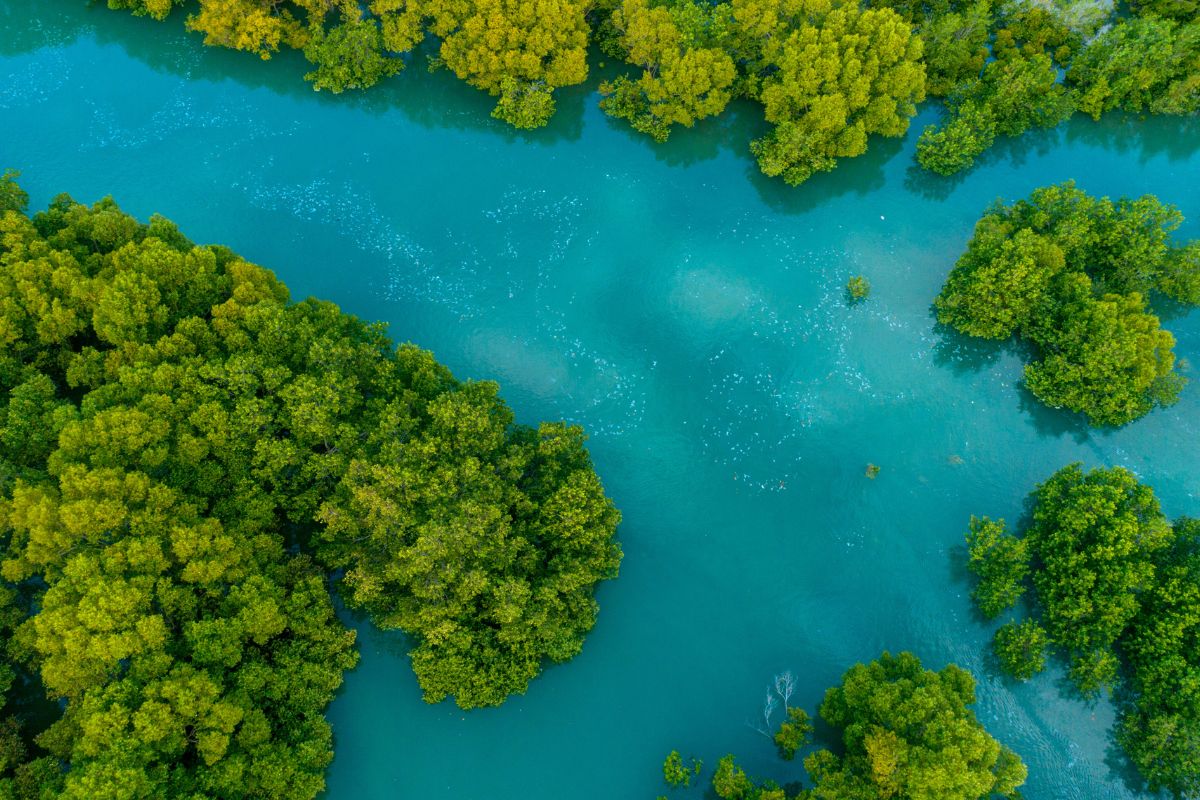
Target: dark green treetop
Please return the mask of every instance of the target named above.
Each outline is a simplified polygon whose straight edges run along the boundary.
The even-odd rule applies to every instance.
[[[993,645],[1001,667],[1015,679],[1028,679],[1044,668],[1046,652],[1055,651],[1067,659],[1071,682],[1086,696],[1119,686],[1117,739],[1153,791],[1164,789],[1181,798],[1200,798],[1200,780],[1194,746],[1200,741],[1200,552],[1200,523],[1184,517],[1170,524],[1151,490],[1123,468],[1084,470],[1076,463],[1057,472],[1035,490],[1031,520],[1018,538],[1001,531],[990,547],[978,549],[979,533],[968,534],[981,587],[995,574],[1007,573],[1013,551],[1028,550],[1033,616],[1004,624],[997,632]],[[976,591],[982,605],[992,594]]]
[[[1183,219],[1179,211],[1149,195],[1134,199],[1093,198],[1070,182],[1035,190],[1031,197],[1008,206],[997,203],[980,219],[965,253],[960,257],[935,303],[939,321],[971,336],[995,339],[1017,336],[1035,345],[1039,357],[1025,368],[1026,386],[1045,404],[1084,413],[1093,425],[1122,425],[1174,401],[1185,380],[1174,369],[1173,336],[1161,328],[1157,317],[1147,311],[1147,298],[1157,293],[1191,305],[1200,302],[1200,262],[1196,243],[1177,245],[1169,237]]]
[[[11,625],[13,646],[65,713],[36,740],[60,769],[27,768],[62,798],[187,797],[310,799],[322,790],[332,750],[324,709],[354,662],[353,635],[334,616],[327,570],[344,567],[346,600],[366,607],[381,624],[404,627],[414,638],[413,664],[430,700],[453,694],[463,706],[500,703],[536,675],[544,659],[570,659],[595,621],[594,583],[615,574],[621,553],[612,538],[619,516],[599,485],[577,427],[516,425],[492,383],[460,383],[425,350],[393,346],[382,331],[315,299],[293,304],[276,278],[221,247],[196,247],[163,217],[140,224],[107,199],[87,208],[61,196],[32,219],[23,214],[24,194],[6,177],[0,197],[13,198],[0,213],[0,567],[4,580],[35,595],[34,614]]]

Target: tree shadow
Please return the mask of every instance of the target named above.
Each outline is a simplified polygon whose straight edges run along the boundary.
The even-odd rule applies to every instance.
[[[1070,659],[1067,653],[1056,650],[1047,658],[1047,662],[1053,662],[1061,667],[1060,673],[1054,680],[1055,688],[1063,698],[1082,705],[1089,710],[1094,710],[1104,699],[1104,690],[1102,689],[1093,694],[1084,694],[1069,677]]]
[[[840,159],[834,170],[817,174],[798,186],[789,186],[781,178],[765,176],[753,161],[747,168],[748,178],[764,202],[775,212],[794,215],[806,213],[834,198],[850,194],[864,197],[882,188],[886,184],[885,165],[898,155],[904,146],[904,137],[892,138],[872,135],[866,152],[862,156]]]
[[[1129,792],[1138,795],[1145,794],[1156,796],[1150,793],[1145,780],[1124,749],[1117,740],[1117,730],[1124,713],[1131,711],[1135,698],[1126,680],[1121,680],[1113,694],[1113,704],[1117,711],[1117,721],[1108,732],[1104,763],[1112,776],[1120,780]]]
[[[674,127],[667,142],[657,143],[649,136],[633,129],[626,121],[605,115],[604,119],[609,128],[653,153],[656,159],[672,167],[686,167],[716,158],[725,152],[745,161],[751,161],[749,146],[751,141],[764,133],[768,127],[762,117],[761,105],[739,98],[731,102],[720,115],[700,120],[692,128]]]
[[[1173,299],[1156,292],[1151,295],[1149,310],[1157,316],[1163,324],[1183,319],[1196,310],[1196,306]]]
[[[978,164],[949,176],[944,176],[922,167],[915,159],[906,169],[904,184],[906,190],[925,199],[940,202],[945,201],[967,178],[977,168]]]
[[[0,57],[14,57],[49,47],[61,47],[71,44],[83,33],[90,31],[90,26],[77,22],[78,18],[87,14],[87,10],[82,10],[79,3],[68,4],[59,0],[45,0],[40,3],[0,3]]]
[[[933,330],[935,338],[933,352],[935,365],[942,368],[949,367],[957,376],[976,373],[996,364],[1005,355],[1021,354],[1023,349],[1013,336],[1006,340],[997,340],[974,337],[961,333],[952,327],[936,321]]]
[[[1127,791],[1136,796],[1163,797],[1161,793],[1157,794],[1151,793],[1148,786],[1135,765],[1130,761],[1124,749],[1116,740],[1116,730],[1110,730],[1108,734],[1108,743],[1105,749],[1105,755],[1103,762],[1108,769],[1110,775],[1120,781]]]
[[[923,197],[938,201],[946,200],[966,177],[985,167],[1006,164],[1015,170],[1025,166],[1032,156],[1045,157],[1062,144],[1098,147],[1122,155],[1133,155],[1140,165],[1155,157],[1164,156],[1171,161],[1180,161],[1191,157],[1200,151],[1200,119],[1195,116],[1140,116],[1123,112],[1111,112],[1097,121],[1079,112],[1056,127],[1031,129],[1015,137],[1001,137],[968,168],[951,176],[942,176],[925,169],[914,161],[906,171],[905,188]]]
[[[1016,382],[1018,392],[1020,409],[1040,436],[1057,438],[1068,435],[1078,444],[1084,444],[1092,438],[1093,432],[1104,430],[1093,428],[1089,423],[1085,414],[1064,409],[1054,408],[1046,405],[1029,390],[1022,378]]]
[[[589,55],[594,74],[585,84],[556,91],[557,111],[547,127],[523,132],[490,117],[495,98],[466,84],[447,71],[428,74],[425,66],[437,45],[430,39],[405,58],[406,70],[369,90],[337,94],[314,92],[302,76],[311,68],[297,51],[282,52],[265,62],[249,54],[203,45],[201,35],[184,30],[190,2],[162,22],[72,0],[43,0],[37,3],[0,4],[0,56],[14,56],[48,47],[66,46],[81,36],[94,36],[99,44],[120,46],[131,57],[158,71],[190,79],[234,82],[301,101],[361,110],[378,115],[396,112],[422,127],[480,132],[508,141],[547,143],[578,140],[589,105],[596,102],[595,87],[601,78],[621,71],[613,65],[602,67],[603,57],[594,47]],[[657,158],[672,166],[688,166],[714,158],[727,150],[747,160],[749,178],[766,203],[778,212],[794,214],[807,212],[829,198],[851,193],[864,195],[884,185],[883,166],[902,149],[904,140],[873,137],[866,155],[842,160],[833,172],[818,174],[798,188],[762,175],[754,165],[747,145],[768,128],[756,103],[735,100],[722,115],[674,133],[667,144],[658,146],[617,119],[609,122],[651,148]],[[1200,119],[1193,117],[1150,117],[1112,112],[1096,123],[1080,113],[1056,129],[1040,129],[1001,139],[968,170],[946,179],[913,164],[906,173],[905,187],[928,199],[943,201],[977,168],[1004,162],[1020,168],[1032,154],[1044,155],[1063,141],[1098,146],[1120,153],[1136,152],[1140,162],[1162,154],[1174,161],[1192,156],[1200,147]]]
[[[1001,341],[970,337],[940,323],[935,323],[934,364],[940,367],[949,367],[958,375],[976,373],[995,364],[1004,356],[1014,356],[1025,366],[1039,358],[1035,345],[1014,337]],[[1091,426],[1085,414],[1046,406],[1027,388],[1022,375],[1014,383],[1018,393],[1020,411],[1030,420],[1039,435],[1058,437],[1069,435],[1078,443],[1082,444],[1092,439],[1092,433],[1108,430]]]
[[[1015,168],[1023,167],[1031,155],[1044,156],[1062,142],[1061,125],[1050,129],[1042,128],[1030,129],[1017,136],[1002,136],[989,148],[977,157],[970,167],[948,176],[940,175],[924,168],[914,159],[906,171],[905,186],[908,190],[930,200],[943,201],[968,177],[981,169],[999,164],[1008,164]],[[937,122],[944,122],[949,118],[944,112]]]
[[[968,586],[973,589],[975,583],[967,566],[968,560],[968,550],[965,540],[965,534],[967,530],[966,520],[964,520],[963,531],[964,540],[947,548],[946,554],[947,562],[946,574],[949,585]],[[976,605],[973,600],[970,604],[974,611]]]
[[[1162,115],[1146,117],[1122,112],[1112,112],[1095,121],[1083,114],[1077,114],[1066,125],[1066,139],[1068,143],[1096,146],[1122,154],[1135,154],[1139,164],[1163,155],[1170,161],[1177,161],[1193,157],[1200,149],[1200,118],[1194,116],[1172,116]]]
[[[999,138],[996,143],[978,158],[975,166],[980,168],[1003,164],[1015,169],[1023,168],[1032,156],[1044,157],[1061,144],[1064,136],[1062,124],[1053,128],[1037,128],[1028,130],[1017,136],[1007,136]]]
[[[357,645],[360,649],[367,640],[377,651],[408,664],[410,652],[419,642],[402,630],[380,628],[365,610],[348,607],[344,602],[336,586],[331,586],[335,614],[347,628],[358,631]]]
[[[94,37],[98,45],[119,47],[131,58],[160,73],[186,79],[213,82],[231,81],[252,90],[264,90],[300,103],[362,111],[377,116],[396,113],[423,127],[485,133],[507,141],[549,142],[578,140],[582,132],[585,106],[594,93],[590,83],[561,89],[555,93],[557,110],[548,126],[530,131],[518,130],[490,116],[496,98],[463,82],[446,69],[428,73],[428,58],[436,54],[437,43],[431,38],[403,58],[405,70],[367,90],[336,93],[314,91],[303,76],[312,68],[299,52],[287,49],[264,61],[249,53],[204,45],[202,35],[185,30],[183,23],[189,8],[177,9],[163,22],[72,0],[43,0],[38,3],[20,4],[0,11],[0,54],[13,56],[51,46],[65,46],[82,37]]]

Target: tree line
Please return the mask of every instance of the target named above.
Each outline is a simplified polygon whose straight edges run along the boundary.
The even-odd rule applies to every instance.
[[[322,790],[333,743],[323,712],[356,659],[354,636],[335,615],[330,585],[377,625],[409,634],[413,668],[428,702],[452,696],[463,708],[495,704],[524,690],[546,661],[565,661],[578,653],[596,618],[595,586],[616,575],[622,555],[614,534],[620,518],[594,471],[579,428],[558,423],[519,426],[492,382],[459,382],[424,349],[391,343],[381,325],[365,323],[324,301],[291,302],[284,284],[222,246],[196,246],[162,216],[141,224],[107,199],[88,207],[60,195],[43,213],[25,214],[26,195],[7,173],[0,185],[0,651],[0,797],[111,800],[130,798],[312,798]],[[21,729],[20,703],[32,696],[50,699],[55,719]]]
[[[922,132],[917,159],[925,168],[947,175],[967,168],[1000,137],[1057,125],[1077,110],[1095,117],[1115,108],[1140,114],[1190,114],[1200,109],[1200,28],[1196,0],[1151,0],[1134,4],[1129,15],[1100,0],[747,0],[414,0],[201,0],[185,22],[209,44],[250,52],[266,59],[283,49],[299,50],[313,67],[305,76],[317,90],[365,89],[404,69],[421,43],[431,39],[430,69],[444,68],[497,99],[492,116],[518,128],[543,127],[555,113],[555,91],[587,81],[590,44],[627,67],[621,75],[600,85],[601,109],[661,143],[675,129],[721,113],[737,97],[760,104],[770,132],[749,145],[763,173],[794,185],[866,151],[870,135],[901,137],[926,96],[944,99],[947,118]],[[108,5],[164,20],[182,0],[108,0]]]

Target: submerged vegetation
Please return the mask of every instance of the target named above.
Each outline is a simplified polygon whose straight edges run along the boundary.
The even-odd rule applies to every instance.
[[[265,60],[285,47],[301,51],[314,67],[305,77],[319,90],[364,89],[403,69],[422,41],[436,39],[430,69],[443,68],[496,98],[493,116],[521,129],[544,126],[555,113],[555,91],[587,80],[590,43],[629,69],[600,85],[602,109],[661,143],[674,129],[721,113],[737,97],[759,103],[771,131],[749,145],[763,173],[796,185],[866,150],[870,135],[902,136],[925,96],[945,98],[949,116],[923,132],[917,149],[920,165],[946,175],[965,169],[1000,136],[1016,136],[1031,128],[1054,127],[1078,109],[1095,116],[1112,109],[1158,114],[1190,114],[1200,109],[1200,25],[1193,0],[1164,0],[1135,4],[1133,17],[1117,16],[1112,4],[1096,0],[921,0],[719,0],[546,0],[537,4],[505,0],[374,0],[367,4],[342,0],[201,0],[185,22],[209,44],[255,53]],[[108,5],[164,20],[182,0],[108,0]]]
[[[525,689],[545,660],[564,661],[577,653],[596,616],[595,585],[616,574],[621,555],[613,536],[619,517],[595,476],[579,429],[557,424],[518,426],[492,383],[460,383],[425,350],[391,344],[380,325],[370,325],[314,299],[295,304],[272,274],[219,246],[194,246],[164,217],[142,225],[107,199],[87,208],[62,195],[44,212],[28,217],[20,188],[9,174],[0,182],[0,458],[0,626],[5,634],[0,689],[20,685],[62,704],[62,713],[25,754],[10,719],[0,725],[0,789],[21,798],[246,797],[296,800],[320,793],[333,747],[323,712],[356,657],[353,634],[335,617],[328,576],[336,569],[344,599],[383,626],[411,634],[413,667],[429,701],[452,695],[461,706],[494,705]]]
[[[720,759],[712,778],[712,791],[723,800],[852,800],[897,797],[913,800],[986,800],[993,797],[1017,798],[1028,771],[1019,757],[988,734],[969,707],[975,702],[973,677],[953,664],[937,672],[923,668],[918,658],[910,653],[884,654],[873,662],[855,665],[844,674],[841,684],[828,690],[819,709],[820,718],[840,736],[837,748],[813,750],[803,761],[809,785],[799,781],[786,784],[752,779],[729,754]],[[811,738],[813,727],[804,710],[787,705],[791,695],[791,675],[786,673],[776,678],[774,690],[767,693],[766,719],[782,700],[787,717],[774,738],[782,758],[789,761]]]
[[[996,616],[1030,589],[1032,617],[1003,625],[993,642],[1000,665],[1016,679],[1027,679],[1044,668],[1046,652],[1052,648],[1068,662],[1070,682],[1086,697],[1120,687],[1116,738],[1153,791],[1166,790],[1177,797],[1200,798],[1200,774],[1194,757],[1200,738],[1200,522],[1185,517],[1170,523],[1151,490],[1123,468],[1084,470],[1077,463],[1060,470],[1034,491],[1032,518],[1017,537],[1006,532],[1004,521],[974,521],[968,540],[971,570],[979,577],[976,598],[1004,597],[1005,603],[979,603],[986,616]],[[986,527],[987,537],[975,533]]]
[[[1155,292],[1189,305],[1200,303],[1200,242],[1177,245],[1169,237],[1182,221],[1181,212],[1149,195],[1134,199],[1093,198],[1069,183],[1036,190],[1029,199],[1007,206],[997,203],[984,215],[936,301],[938,320],[970,336],[1001,340],[1017,337],[1036,347],[1037,358],[1025,368],[1025,384],[1042,403],[1085,414],[1094,426],[1121,426],[1148,413],[1154,406],[1174,403],[1185,379],[1174,370],[1174,338],[1148,309],[1148,301]]]

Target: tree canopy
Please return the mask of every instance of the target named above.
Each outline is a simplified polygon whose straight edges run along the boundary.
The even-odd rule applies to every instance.
[[[712,777],[712,789],[721,800],[861,800],[896,797],[911,800],[987,800],[994,797],[1017,798],[1028,772],[1020,758],[989,735],[969,707],[975,702],[973,676],[952,664],[937,672],[925,669],[912,653],[882,654],[877,660],[849,668],[839,685],[828,690],[818,712],[839,737],[838,748],[813,750],[803,761],[811,786],[790,782],[785,788],[773,781],[759,782],[747,775],[731,754],[720,759]],[[788,716],[775,737],[780,756],[789,761],[808,742],[813,728],[806,713],[798,708],[788,708]]]
[[[492,115],[520,129],[544,126],[554,112],[553,91],[558,88],[584,82],[589,71],[586,60],[589,27],[584,17],[589,5],[581,0],[471,0],[465,3],[457,0],[418,0],[421,14],[430,20],[429,31],[441,39],[440,61],[469,84],[501,98]]]
[[[1200,110],[1200,18],[1186,23],[1152,15],[1128,20],[1107,30],[1090,43],[1071,64],[1065,79],[1077,97],[1079,109],[1097,119],[1105,112],[1117,109],[1140,114],[1146,113],[1178,115],[1190,114]]]
[[[1195,112],[1200,105],[1197,89],[1200,71],[1200,22],[1194,18],[1195,3],[1185,0],[1135,4],[1136,18],[1114,16],[1114,4],[1057,0],[1043,3],[1011,2],[989,7],[988,3],[896,3],[925,38],[930,93],[946,97],[948,114],[943,123],[926,128],[918,145],[918,163],[934,172],[949,175],[970,167],[998,136],[1017,136],[1030,128],[1051,128],[1080,110],[1098,119],[1106,111],[1181,115]],[[985,63],[983,56],[990,53],[995,59]]]
[[[601,108],[612,116],[627,119],[633,128],[661,142],[667,140],[672,125],[692,126],[698,120],[721,113],[732,97],[737,68],[733,58],[722,46],[729,10],[723,3],[713,6],[689,3],[670,6],[652,5],[646,0],[625,0],[613,10],[608,22],[613,35],[608,44],[609,49],[644,71],[636,80],[623,75],[601,85]]]
[[[353,460],[339,486],[317,515],[324,527],[315,534],[316,551],[328,565],[345,570],[343,593],[349,605],[366,609],[381,627],[402,629],[419,638],[411,659],[427,700],[436,702],[452,694],[460,706],[496,705],[512,693],[522,693],[545,659],[564,662],[578,653],[596,618],[595,583],[615,576],[622,553],[612,538],[619,517],[591,468],[579,429],[547,424],[536,430],[512,426],[512,415],[497,399],[495,385],[473,384],[451,392],[440,392],[423,403],[418,393],[397,399],[368,434],[368,457]],[[414,420],[412,405],[424,406]]]
[[[939,126],[928,126],[918,143],[918,159],[922,166],[941,174],[952,174],[966,168],[1000,136],[1017,136],[1029,129],[1055,127],[1074,112],[1073,100],[1059,79],[1058,69],[1078,47],[1079,41],[1065,25],[1044,8],[1018,6],[1016,11],[1009,10],[1000,20],[992,48],[996,58],[966,77],[962,77],[947,92],[948,119]]]
[[[764,174],[783,177],[788,184],[799,184],[817,172],[832,170],[839,158],[858,156],[866,151],[868,137],[873,134],[895,137],[904,134],[919,102],[925,98],[925,73],[920,60],[924,45],[899,16],[888,9],[860,9],[856,4],[816,0],[796,3],[749,0],[735,5],[734,14],[746,28],[744,37],[754,41],[755,56],[754,97],[763,104],[766,120],[775,126],[769,134],[750,145]],[[766,26],[764,20],[779,20],[781,26]]]
[[[839,756],[828,750],[817,750],[804,763],[814,782],[812,800],[842,800],[862,796],[897,796],[921,800],[977,800],[995,795],[1014,798],[1027,770],[1019,758],[989,735],[968,707],[974,703],[974,680],[968,672],[950,664],[937,673],[923,668],[920,661],[909,652],[893,656],[885,652],[877,661],[853,666],[843,677],[842,684],[827,691],[819,713],[827,723],[842,730],[843,751]]]
[[[902,18],[888,8],[864,9],[849,0],[726,0],[716,3],[699,3],[692,0],[652,4],[646,0],[622,0],[606,22],[605,50],[644,70],[636,80],[624,75],[602,85],[602,109],[661,142],[668,138],[672,125],[692,126],[698,120],[721,112],[732,98],[740,96],[760,103],[772,131],[750,145],[763,173],[799,185],[817,172],[832,170],[839,159],[863,154],[870,135],[901,136],[926,93],[921,41]]]
[[[393,346],[382,331],[316,299],[294,304],[274,275],[219,246],[194,246],[164,217],[142,225],[107,199],[88,208],[60,195],[44,213],[24,215],[25,197],[9,174],[0,184],[0,567],[3,605],[18,590],[32,599],[1,615],[7,648],[65,711],[36,741],[45,753],[17,772],[62,798],[198,797],[307,799],[319,794],[333,750],[323,711],[356,658],[353,634],[335,617],[327,575],[340,569],[346,602],[366,609],[378,624],[411,634],[413,667],[430,701],[453,695],[462,707],[497,704],[526,687],[545,661],[572,658],[596,619],[594,586],[617,572],[621,552],[613,538],[619,515],[605,495],[575,426],[517,426],[493,383],[460,383],[425,350]],[[7,755],[2,780],[23,757]],[[0,665],[0,690],[14,672]]]
[[[1086,696],[1120,686],[1117,739],[1153,791],[1164,789],[1179,797],[1200,798],[1200,772],[1195,757],[1200,728],[1200,522],[1185,518],[1169,523],[1152,491],[1123,468],[1084,470],[1076,463],[1057,472],[1034,491],[1032,517],[1018,537],[1005,531],[1001,520],[984,548],[975,521],[968,536],[972,569],[981,578],[976,594],[981,606],[995,595],[996,576],[1013,573],[1012,563],[1021,562],[1015,579],[1032,590],[1032,616],[1007,623],[997,631],[994,646],[1000,664],[1014,679],[1027,679],[1044,668],[1046,651],[1055,650],[1068,661],[1070,681]],[[984,611],[1000,612],[999,601]],[[1015,591],[1004,599],[1014,601],[1021,591]]]
[[[202,0],[187,20],[187,27],[204,35],[206,44],[247,51],[268,60],[282,48],[298,49],[315,68],[304,76],[318,90],[340,91],[368,88],[404,68],[408,55],[431,33],[442,42],[434,66],[445,66],[469,84],[499,98],[493,115],[520,129],[545,125],[554,112],[553,90],[582,82],[587,76],[586,49],[590,29],[585,18],[588,4],[571,0],[471,0],[465,3],[440,0],[372,0],[365,4],[350,0]],[[180,0],[109,0],[109,6],[164,19]]]
[[[497,98],[492,116],[520,129],[545,126],[555,112],[555,91],[587,80],[589,43],[631,68],[600,84],[601,109],[661,143],[674,130],[722,113],[735,98],[761,103],[770,131],[750,145],[762,171],[794,185],[866,151],[871,135],[902,136],[925,95],[945,98],[947,114],[941,123],[927,127],[918,143],[918,163],[945,176],[967,169],[1000,137],[1057,125],[1078,109],[1094,116],[1116,108],[1138,113],[1188,114],[1200,107],[1200,22],[1195,17],[1196,0],[1149,0],[1133,4],[1134,17],[1118,16],[1112,0],[745,0],[454,0],[275,0],[198,0],[185,23],[209,44],[251,52],[267,59],[285,47],[301,51],[314,67],[305,76],[317,90],[366,89],[401,70],[430,36],[430,68],[446,67],[465,82]],[[108,0],[108,5],[164,20],[182,0]]]
[[[1200,262],[1197,243],[1175,245],[1169,235],[1183,220],[1178,210],[1149,195],[1136,199],[1093,198],[1070,183],[1035,190],[1030,198],[1008,206],[996,204],[979,221],[965,253],[960,257],[935,303],[939,321],[971,336],[994,339],[1022,338],[1035,346],[1039,357],[1025,368],[1025,385],[1045,404],[1084,413],[1093,425],[1122,425],[1174,401],[1185,379],[1174,371],[1173,338],[1147,309],[1147,298],[1158,292],[1182,303],[1200,303]]]

